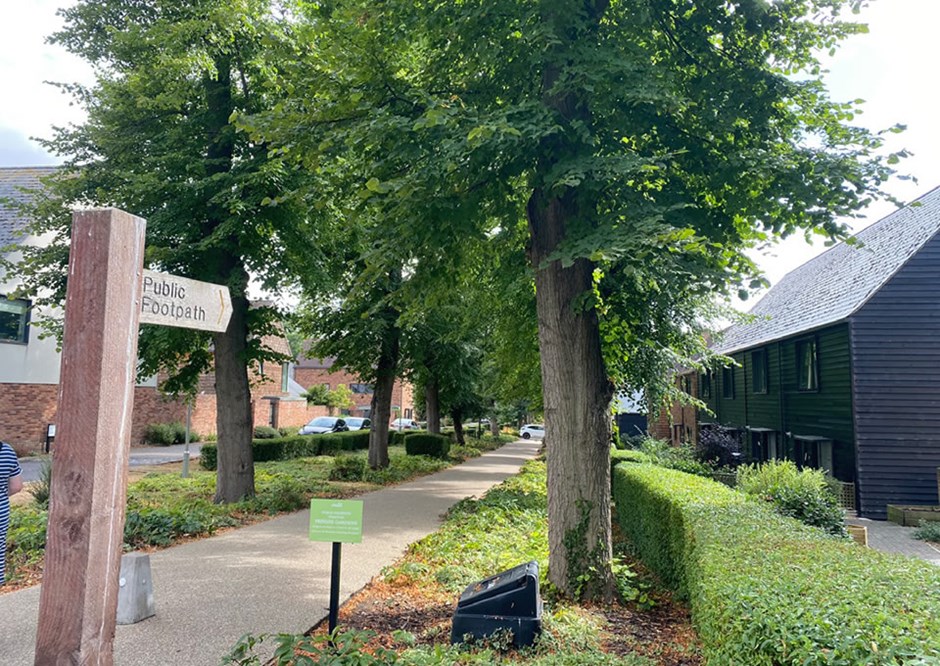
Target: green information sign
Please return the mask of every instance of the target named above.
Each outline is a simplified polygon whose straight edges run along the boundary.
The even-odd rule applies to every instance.
[[[357,543],[362,542],[362,523],[363,501],[357,500],[311,499],[309,539],[313,541]]]

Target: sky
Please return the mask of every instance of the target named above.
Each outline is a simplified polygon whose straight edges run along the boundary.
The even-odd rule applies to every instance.
[[[900,200],[911,201],[940,184],[940,95],[935,64],[940,61],[940,38],[935,27],[940,23],[940,0],[875,0],[858,18],[869,25],[869,33],[849,38],[826,64],[829,72],[826,78],[833,99],[844,101],[865,99],[864,112],[855,122],[877,132],[900,122],[909,128],[901,135],[891,135],[888,146],[892,150],[906,149],[914,155],[900,164],[899,172],[915,177],[918,182],[895,180],[886,188]],[[62,24],[56,13],[58,7],[71,4],[69,0],[1,0],[3,5],[0,27],[0,139],[0,166],[32,166],[57,164],[57,160],[29,137],[50,137],[52,126],[82,121],[81,109],[70,105],[69,98],[45,81],[90,83],[90,68],[58,47],[46,44],[44,39]],[[755,258],[773,285],[786,273],[826,249],[820,240],[810,247],[801,237],[791,238]],[[894,210],[892,203],[880,202],[867,209],[865,219],[849,222],[856,232]]]

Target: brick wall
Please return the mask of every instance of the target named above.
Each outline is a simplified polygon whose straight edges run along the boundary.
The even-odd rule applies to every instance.
[[[28,450],[39,450],[44,444],[47,424],[54,422],[58,395],[58,384],[23,384],[1,383],[0,388],[0,440],[6,441]]]
[[[139,387],[135,388],[132,434],[131,445],[136,445],[142,442],[147,425],[155,423],[169,423],[176,422],[185,423],[186,413],[186,408],[183,403],[166,398],[154,387]],[[197,428],[192,429],[198,432]]]
[[[652,437],[671,441],[675,446],[685,442],[696,444],[698,437],[697,411],[693,406],[675,402],[669,406],[669,409],[661,409],[656,420],[649,425],[649,432]],[[698,396],[698,373],[691,372],[676,377],[676,386],[683,390],[687,389],[692,396]]]

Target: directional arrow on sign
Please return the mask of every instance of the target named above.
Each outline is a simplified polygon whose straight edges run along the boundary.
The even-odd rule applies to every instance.
[[[144,270],[141,303],[140,323],[189,328],[217,332],[225,332],[232,313],[231,300],[229,290],[226,286],[194,280],[165,273]]]

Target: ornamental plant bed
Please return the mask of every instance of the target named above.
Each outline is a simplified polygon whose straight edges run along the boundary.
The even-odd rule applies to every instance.
[[[450,509],[441,529],[409,547],[408,553],[344,604],[339,613],[337,648],[328,647],[325,622],[306,635],[282,635],[266,639],[280,641],[282,657],[271,663],[280,666],[294,666],[304,663],[359,664],[409,666],[490,666],[494,664],[523,664],[527,666],[699,666],[703,662],[687,608],[653,582],[653,577],[635,559],[620,556],[618,569],[623,592],[643,592],[642,596],[630,594],[637,602],[577,603],[558,598],[543,579],[541,586],[545,606],[542,634],[533,646],[517,651],[509,650],[505,635],[470,645],[450,646],[452,617],[460,592],[468,585],[521,562],[538,560],[543,577],[548,555],[546,477],[544,462],[529,462],[519,475],[490,490],[483,498],[463,500]],[[258,663],[252,661],[250,645],[260,637],[245,636],[232,654],[241,656],[222,663],[241,666]],[[302,655],[316,654],[319,660],[303,661]],[[340,646],[356,645],[339,656]]]
[[[921,521],[932,522],[940,522],[940,506],[919,505],[893,505],[889,504],[887,507],[887,514],[888,520],[902,526],[909,527],[917,527]]]

